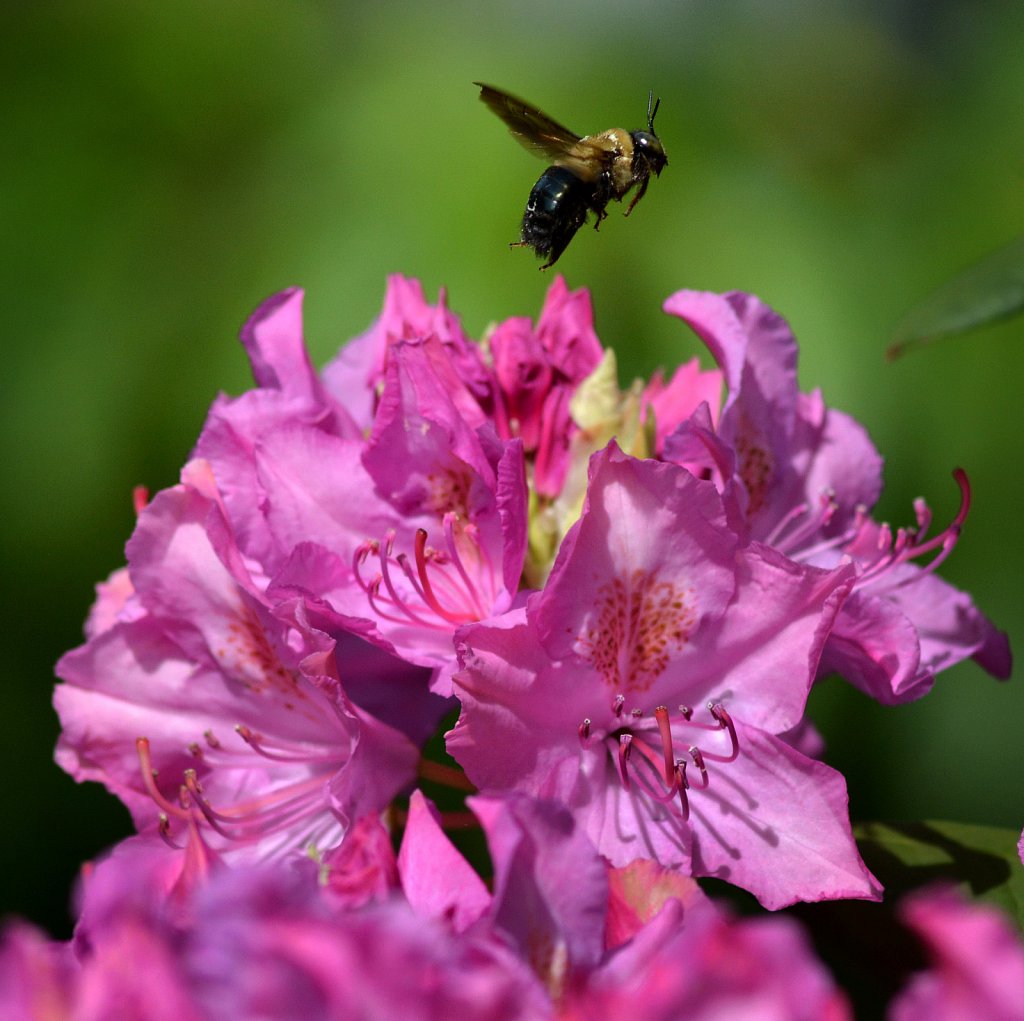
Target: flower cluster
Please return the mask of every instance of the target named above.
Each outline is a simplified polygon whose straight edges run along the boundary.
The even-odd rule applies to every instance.
[[[969,480],[957,471],[962,506],[951,522],[934,529],[923,501],[914,506],[914,526],[894,531],[870,516],[881,487],[881,460],[860,425],[796,386],[796,344],[784,320],[750,295],[677,292],[664,306],[706,343],[719,368],[688,362],[671,375],[619,388],[614,356],[596,338],[588,296],[555,280],[538,321],[509,319],[476,345],[441,299],[430,305],[416,282],[394,277],[380,319],[317,374],[303,346],[300,291],[283,292],[261,305],[241,334],[258,385],[240,397],[217,399],[179,483],[150,499],[140,492],[126,566],[99,587],[83,645],[61,659],[55,703],[63,726],[56,760],[77,779],[103,782],[131,811],[138,833],[85,873],[74,943],[56,947],[23,926],[8,931],[0,993],[15,1017],[520,1018],[846,1018],[849,1006],[794,921],[783,916],[737,919],[707,898],[695,877],[716,877],[749,891],[769,910],[804,901],[882,897],[852,838],[844,778],[821,760],[822,744],[804,712],[811,685],[834,672],[886,705],[925,695],[938,671],[969,657],[1001,679],[1011,669],[1007,638],[934,570],[953,549],[970,507]],[[944,891],[907,906],[909,924],[940,944],[962,906]],[[927,1017],[942,971],[908,989],[894,1017]],[[445,831],[470,824],[484,831],[490,863],[467,860]],[[464,806],[439,811],[420,782],[469,793]],[[440,728],[452,763],[423,752]],[[1024,954],[1016,944],[1005,952],[1019,971]]]

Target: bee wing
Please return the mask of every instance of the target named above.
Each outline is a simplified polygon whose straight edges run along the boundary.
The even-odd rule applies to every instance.
[[[562,161],[580,141],[580,137],[559,124],[542,112],[514,96],[480,82],[474,82],[481,90],[480,98],[495,114],[505,122],[511,133],[522,146],[538,157]]]

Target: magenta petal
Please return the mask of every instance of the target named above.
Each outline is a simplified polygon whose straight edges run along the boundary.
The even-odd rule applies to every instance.
[[[303,290],[293,288],[274,295],[263,302],[243,326],[241,338],[252,363],[253,373],[258,386],[270,389],[288,390],[312,396],[316,389],[315,373],[305,348],[302,325]]]
[[[725,784],[712,783],[699,799],[691,799],[692,810],[698,821],[694,828],[693,874],[719,877],[751,891],[765,907],[774,910],[796,902],[846,898],[881,899],[881,887],[860,859],[850,828],[846,783],[840,773],[821,763],[806,758],[779,738],[754,728],[738,725],[742,755],[722,774]]]
[[[603,349],[593,329],[593,313],[589,293],[585,288],[570,292],[560,274],[555,279],[548,291],[537,325],[536,332],[554,367],[571,382],[579,382],[595,369],[603,357]]]
[[[542,976],[570,969],[595,967],[604,952],[604,928],[608,905],[607,868],[586,836],[575,825],[571,814],[557,803],[516,796],[498,800],[477,796],[467,800],[484,827],[494,868],[494,901],[490,921],[518,944],[521,952]]]
[[[900,905],[899,913],[903,921],[921,937],[934,961],[933,969],[915,976],[892,1004],[889,1015],[892,1021],[968,1021],[973,1018],[988,1021],[1017,1021],[1024,1016],[1024,946],[1018,934],[996,908],[968,903],[952,888],[939,887],[920,891],[907,897]]]
[[[443,832],[436,808],[416,789],[410,798],[408,818],[398,857],[398,867],[405,896],[415,911],[426,917],[450,923],[455,932],[463,932],[491,906],[492,897],[484,883]]]
[[[798,565],[769,548],[753,543],[737,555],[737,596],[717,627],[699,645],[708,651],[704,663],[693,664],[688,687],[710,692],[725,684],[742,709],[742,719],[774,733],[788,730],[799,724],[822,651],[855,575],[849,564],[830,572]]]
[[[684,290],[672,295],[663,305],[665,311],[684,320],[704,342],[724,371],[728,392],[723,418],[736,401],[742,389],[756,416],[773,404],[779,407],[788,405],[791,417],[796,399],[796,342],[785,320],[753,296],[735,292],[724,295]]]
[[[528,535],[527,504],[529,498],[522,442],[514,441],[507,446],[498,465],[496,497],[503,541],[502,577],[506,591],[513,594],[518,591],[527,549]]]
[[[51,941],[39,930],[24,921],[7,920],[0,932],[0,1010],[6,1021],[61,1021],[72,1016],[74,991],[81,968],[68,944]]]
[[[594,1021],[713,1019],[717,1021],[851,1021],[848,1005],[824,965],[814,955],[808,940],[794,920],[784,917],[735,919],[714,911],[691,914],[681,920],[672,902],[596,973],[575,1004],[578,1017]]]
[[[736,538],[726,527],[720,498],[711,483],[700,482],[675,465],[627,458],[614,443],[591,459],[589,487],[582,517],[563,542],[546,587],[535,606],[539,634],[550,654],[558,659],[574,654],[601,664],[598,669],[612,696],[621,691],[646,691],[674,657],[686,658],[691,637],[722,614],[733,593]],[[669,628],[656,648],[645,642],[641,650],[631,629],[627,608]],[[617,658],[604,658],[606,649]]]
[[[887,601],[864,592],[854,592],[847,601],[836,622],[823,653],[819,666],[819,677],[834,671],[882,704],[894,705],[921,697],[931,689],[934,679],[933,673],[922,667],[918,634],[913,625],[898,608]]]

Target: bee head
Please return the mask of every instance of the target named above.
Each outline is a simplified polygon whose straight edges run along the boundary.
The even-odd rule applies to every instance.
[[[661,171],[667,164],[668,160],[661,142],[654,130],[654,119],[660,106],[660,96],[657,102],[653,101],[653,92],[649,92],[647,115],[647,130],[632,132],[631,137],[634,144],[634,161],[639,157],[646,163],[648,170],[659,176]]]
[[[638,160],[643,160],[650,172],[658,176],[668,161],[660,139],[652,132],[642,131],[631,132],[634,148],[634,167]]]

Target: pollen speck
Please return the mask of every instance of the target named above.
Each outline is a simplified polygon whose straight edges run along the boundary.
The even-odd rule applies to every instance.
[[[761,432],[747,416],[742,415],[735,440],[735,448],[738,461],[738,474],[744,483],[748,493],[749,501],[747,512],[748,516],[756,513],[763,506],[774,475],[774,458],[767,442]]]
[[[615,578],[599,588],[592,623],[579,635],[576,652],[593,665],[609,688],[616,691],[642,692],[647,690],[665,669],[672,655],[686,644],[697,623],[697,600],[693,587],[659,580],[656,573],[637,569],[627,578]]]
[[[469,515],[471,479],[469,469],[465,466],[450,466],[426,475],[428,492],[424,502],[424,509],[440,516],[451,511],[465,520]]]

